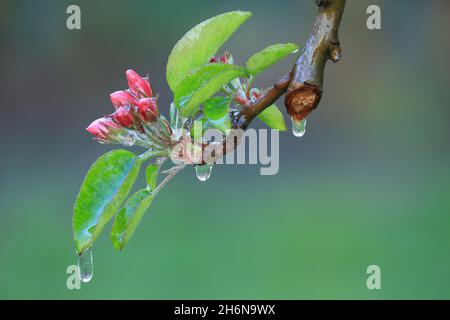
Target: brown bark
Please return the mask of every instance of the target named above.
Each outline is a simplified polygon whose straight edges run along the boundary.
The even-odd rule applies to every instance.
[[[317,106],[322,96],[324,72],[327,61],[330,60],[336,62],[340,60],[342,55],[338,34],[340,24],[346,1],[347,0],[316,0],[316,4],[320,9],[304,50],[302,54],[296,63],[292,72],[293,75],[285,97],[285,103],[288,113],[294,120],[299,121],[307,117]]]
[[[304,50],[291,71],[282,76],[274,85],[263,93],[256,103],[240,110],[232,116],[232,128],[246,130],[255,117],[274,103],[286,92],[285,103],[288,113],[296,122],[305,119],[318,105],[322,96],[325,65],[329,59],[336,63],[341,59],[342,53],[338,36],[338,32],[344,9],[347,0],[314,0],[318,8],[318,13]],[[214,158],[217,159],[236,148],[241,137],[224,138],[222,143],[217,145],[214,152]]]
[[[316,108],[322,96],[324,71],[326,63],[329,60],[336,62],[340,60],[342,55],[338,34],[339,28],[345,5],[346,0],[314,0],[318,8],[318,13],[304,50],[294,66],[292,71],[282,76],[273,87],[267,90],[255,104],[241,110],[238,114],[234,115],[233,128],[239,128],[246,129],[254,118],[272,104],[286,92],[285,103],[288,114],[294,119],[298,121],[307,117],[312,110]]]

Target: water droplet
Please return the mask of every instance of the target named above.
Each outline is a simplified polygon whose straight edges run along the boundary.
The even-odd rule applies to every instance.
[[[197,178],[201,181],[207,181],[209,178],[211,174],[213,166],[213,164],[206,164],[202,165],[195,165],[195,169]]]
[[[293,135],[297,137],[303,137],[306,131],[306,124],[307,120],[305,117],[305,119],[298,121],[292,119],[292,131]]]
[[[78,256],[78,260],[79,276],[81,281],[87,283],[85,282],[89,282],[92,278],[93,274],[93,265],[92,248],[87,248],[82,254]]]

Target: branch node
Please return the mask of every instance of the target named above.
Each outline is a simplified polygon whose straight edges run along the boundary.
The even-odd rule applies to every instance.
[[[330,4],[331,1],[329,0],[315,0],[316,5],[319,7],[324,7]]]
[[[305,82],[287,94],[285,100],[285,105],[286,105],[288,114],[296,121],[300,121],[308,117],[309,114],[316,108],[320,101],[322,96],[322,90],[320,86],[312,84]]]
[[[332,44],[330,48],[330,54],[329,52],[330,58],[330,60],[335,63],[341,60],[342,56],[342,50],[339,44]]]
[[[292,77],[285,98],[285,105],[289,114],[294,120],[299,121],[304,119],[316,108],[320,101],[322,94],[324,72],[327,59],[337,63],[342,57],[342,52],[339,41],[338,32],[346,0],[315,0],[316,5],[320,8],[306,46],[306,47],[294,66],[292,73]]]

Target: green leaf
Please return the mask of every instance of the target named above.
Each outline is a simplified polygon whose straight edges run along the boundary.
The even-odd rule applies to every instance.
[[[80,189],[75,205],[73,215],[73,229],[77,252],[80,254],[86,249],[90,247],[101,232],[106,223],[113,217],[128,194],[134,183],[139,172],[141,161],[132,153],[125,150],[114,150],[103,155],[91,166]]]
[[[246,64],[247,68],[252,75],[256,75],[273,65],[290,54],[294,53],[298,48],[297,44],[290,43],[285,44],[278,44],[272,45],[250,57]]]
[[[183,80],[178,87],[175,93],[174,101],[182,116],[189,117],[195,114],[199,110],[199,106],[207,100],[224,86],[232,80],[239,77],[247,77],[248,73],[245,68],[228,64],[210,64],[200,68]]]
[[[230,118],[228,114],[225,115],[225,116],[220,119],[216,120],[212,120],[204,117],[200,119],[203,123],[203,130],[204,132],[209,129],[216,129],[220,131],[225,134],[227,130],[231,128],[231,122]]]
[[[258,118],[261,120],[271,128],[273,129],[277,129],[281,131],[285,131],[287,130],[283,115],[276,105],[271,105],[258,115]]]
[[[198,144],[202,143],[201,142],[201,139],[204,133],[203,130],[203,121],[200,119],[193,121],[193,122],[190,129],[190,134],[193,141],[194,142]]]
[[[179,119],[178,114],[177,108],[176,108],[174,103],[172,102],[170,105],[170,112],[169,110],[170,116],[170,123],[171,127],[176,129],[177,128]]]
[[[131,238],[137,226],[140,222],[144,214],[150,205],[154,196],[145,189],[141,189],[130,196],[123,207],[118,214],[114,222],[111,233],[111,238],[113,245],[117,250],[121,250]]]
[[[150,188],[151,191],[154,191],[156,187],[157,178],[159,173],[159,170],[161,166],[158,164],[150,164],[146,169],[146,178],[147,184]]]
[[[204,114],[208,119],[214,120],[218,120],[222,118],[228,113],[230,104],[230,99],[229,97],[217,96],[218,97],[213,97],[206,101],[203,105],[204,109],[203,108]]]
[[[218,50],[239,27],[243,23],[251,16],[251,12],[237,11],[233,11],[216,16],[199,24],[186,33],[177,43],[173,49],[168,59],[167,68],[167,73],[166,77],[169,85],[174,93],[178,86],[185,77],[192,71],[208,63],[211,57],[215,55]]]

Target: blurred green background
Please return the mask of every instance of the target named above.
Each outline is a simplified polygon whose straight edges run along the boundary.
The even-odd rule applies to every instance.
[[[0,299],[36,298],[239,299],[311,299],[450,298],[450,143],[448,74],[450,45],[448,39],[450,2],[444,0],[422,1],[348,1],[340,33],[344,54],[343,61],[327,66],[324,97],[319,107],[310,117],[306,135],[300,140],[288,132],[280,134],[280,172],[274,176],[259,176],[259,166],[215,166],[211,180],[205,183],[197,181],[192,168],[188,168],[168,185],[155,201],[124,252],[114,252],[106,230],[94,247],[94,279],[79,290],[66,289],[66,266],[76,263],[71,227],[71,213],[78,189],[89,166],[97,157],[112,148],[93,142],[84,128],[98,116],[111,112],[108,93],[127,87],[123,72],[130,66],[143,74],[149,72],[154,90],[160,93],[161,109],[167,113],[171,97],[164,75],[166,59],[176,41],[192,26],[216,14],[237,9],[253,11],[254,15],[224,47],[232,51],[238,63],[244,63],[251,54],[273,43],[296,42],[303,47],[317,11],[310,0],[280,1],[233,0],[221,1],[105,1],[21,1],[0,2],[0,89],[1,93],[0,222]],[[82,9],[82,31],[69,31],[66,27],[66,7],[74,2]],[[382,31],[369,31],[366,27],[366,9],[372,3],[382,7]],[[366,267],[373,264],[380,265],[382,274],[382,290],[368,290],[366,286]],[[257,85],[268,86],[295,62],[292,57],[263,74]]]

